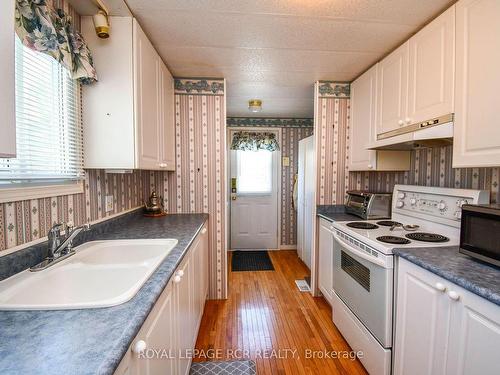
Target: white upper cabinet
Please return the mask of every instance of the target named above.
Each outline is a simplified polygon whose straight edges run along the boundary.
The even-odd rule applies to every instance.
[[[500,166],[500,112],[498,108],[498,89],[500,85],[500,0],[461,0],[456,5],[456,82],[453,163],[453,167],[463,167]]]
[[[14,11],[15,1],[7,1],[2,4],[2,10],[0,13],[0,46],[2,46],[2,55],[0,65],[0,75],[2,78],[2,86],[0,90],[0,111],[2,118],[0,128],[0,157],[15,157],[16,153],[16,134],[15,111],[15,78],[14,57],[15,53],[14,42],[15,38],[14,25]]]
[[[408,105],[407,118],[411,124],[420,122],[454,112],[454,78],[455,56],[455,7],[452,6],[409,40],[409,70]]]
[[[161,134],[160,130],[161,112],[160,113],[161,95],[160,86],[161,82],[160,71],[160,65],[161,61],[156,51],[138,23],[134,21],[133,26],[134,76],[135,74],[135,108],[137,145],[136,149],[137,153],[136,163],[138,168],[143,169],[155,169],[159,168],[161,153],[160,140]]]
[[[136,20],[130,17],[110,17],[112,33],[109,39],[99,39],[96,35],[91,17],[82,17],[82,32],[92,52],[98,75],[99,83],[83,87],[83,111],[85,164],[85,168],[171,170],[175,170],[175,135],[173,105],[174,97],[172,76]]]
[[[175,125],[174,120],[175,116],[174,109],[174,79],[164,64],[160,64],[160,71],[161,97],[162,105],[160,106],[161,112],[161,119],[160,130],[162,131],[161,135],[161,139],[163,142],[161,145],[161,153],[160,168],[168,170],[175,170]]]
[[[349,171],[368,170],[376,169],[376,151],[367,150],[368,145],[376,140],[375,115],[376,111],[376,95],[377,65],[375,65],[351,84],[351,101],[350,105],[351,113],[351,124],[349,128]]]
[[[394,130],[406,124],[407,100],[409,43],[407,42],[383,59],[378,65],[377,92],[378,92],[377,101],[377,120],[376,122],[377,134],[379,134]]]

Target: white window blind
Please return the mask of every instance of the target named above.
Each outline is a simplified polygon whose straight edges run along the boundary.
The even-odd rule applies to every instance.
[[[33,51],[23,46],[16,36],[15,53],[16,83],[16,135],[17,153],[16,158],[6,159],[0,159],[0,184],[35,182],[50,182],[81,179],[83,175],[83,138],[80,105],[80,87],[78,83],[71,79],[67,71],[53,58],[45,54]]]

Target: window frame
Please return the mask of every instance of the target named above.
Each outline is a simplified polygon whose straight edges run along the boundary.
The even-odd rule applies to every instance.
[[[62,175],[60,179],[39,179],[34,178],[31,180],[27,179],[9,183],[0,183],[0,203],[6,203],[25,200],[37,199],[83,193],[84,191],[84,181],[85,177],[84,173],[81,178],[65,178]],[[78,106],[77,113],[80,113],[80,118],[77,124],[78,130],[83,132],[83,125],[81,117],[82,95],[81,85],[75,81],[76,102]],[[81,143],[82,146],[81,151],[83,160],[83,137]],[[14,32],[15,39],[17,37]],[[8,157],[4,159],[10,159]],[[10,181],[16,181],[15,179]]]

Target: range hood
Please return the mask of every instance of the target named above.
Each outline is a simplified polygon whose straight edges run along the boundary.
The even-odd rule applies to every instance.
[[[368,149],[375,150],[410,150],[424,148],[444,146],[452,144],[453,140],[453,113],[437,118],[399,128],[395,130],[377,135],[377,141],[369,145]]]

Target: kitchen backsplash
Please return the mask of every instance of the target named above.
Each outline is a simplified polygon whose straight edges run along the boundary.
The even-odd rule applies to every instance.
[[[289,157],[290,166],[282,166],[281,171],[281,221],[280,225],[281,237],[281,245],[290,246],[297,244],[297,214],[292,204],[293,190],[295,176],[298,172],[298,141],[313,134],[313,119],[270,118],[250,118],[235,117],[227,119],[227,127],[232,128],[255,127],[281,128],[281,139],[279,143],[282,157]]]
[[[500,167],[492,168],[452,168],[452,146],[415,150],[411,152],[411,170],[407,172],[349,172],[349,189],[364,189],[377,192],[388,191],[392,191],[395,184],[408,184],[445,187],[489,190],[491,202],[494,203],[500,202],[500,194],[499,190],[500,178]]]
[[[348,84],[331,82],[319,82],[318,87],[318,94],[316,100],[316,110],[318,115],[315,122],[316,136],[316,143],[319,148],[319,160],[317,168],[318,191],[317,198],[317,204],[341,204],[345,202],[346,191],[352,189],[361,189],[379,192],[392,191],[395,184],[409,184],[444,187],[482,189],[489,190],[491,194],[491,202],[500,204],[500,167],[490,168],[452,168],[452,146],[439,147],[415,150],[411,152],[411,167],[409,171],[403,172],[349,172],[347,156],[350,102]]]
[[[86,170],[83,193],[69,195],[19,201],[0,204],[0,251],[38,239],[45,236],[53,223],[73,221],[77,226],[83,223],[90,222],[134,208],[141,206],[144,200],[149,194],[151,184],[164,178],[165,172],[135,171],[129,174],[106,174],[104,170]],[[106,213],[104,207],[105,195],[114,195],[114,209]]]

